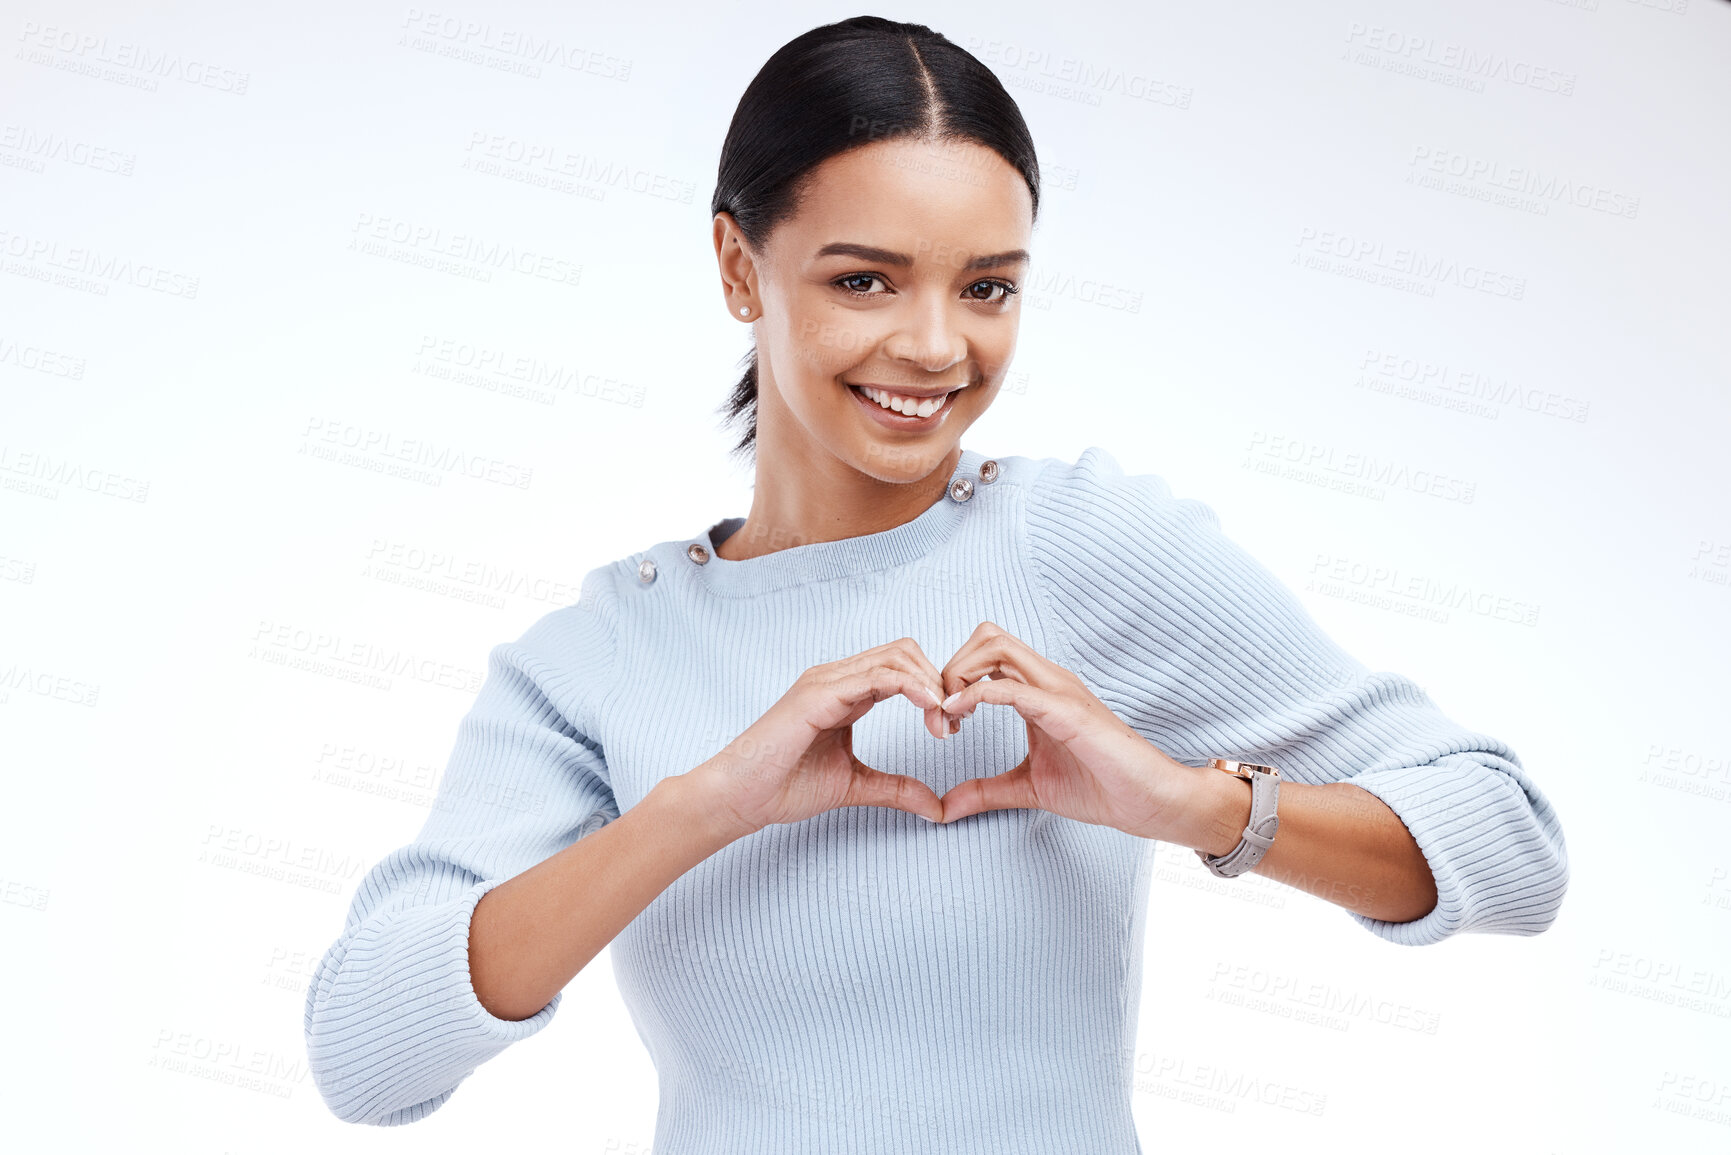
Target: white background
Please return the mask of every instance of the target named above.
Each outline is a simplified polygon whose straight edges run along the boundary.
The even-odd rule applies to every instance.
[[[339,1124],[306,1074],[303,991],[365,868],[415,835],[489,649],[569,600],[590,568],[749,510],[750,482],[716,416],[747,340],[721,304],[706,212],[722,138],[744,85],[782,42],[858,4],[467,5],[445,9],[324,1],[292,5],[6,3],[0,92],[0,974],[7,1006],[0,1113],[19,1150],[326,1151],[649,1150],[656,1080],[602,956],[575,979],[552,1026],[482,1066],[433,1117],[394,1131]],[[1255,876],[1218,884],[1180,847],[1159,848],[1134,1098],[1145,1149],[1592,1151],[1731,1147],[1731,734],[1726,708],[1731,542],[1724,452],[1731,405],[1725,337],[1731,6],[1717,0],[896,6],[865,10],[928,24],[980,55],[1018,98],[1048,177],[1012,383],[962,442],[988,455],[1074,456],[1091,444],[1215,507],[1226,531],[1285,580],[1332,635],[1368,665],[1413,676],[1451,717],[1508,741],[1559,809],[1573,880],[1559,922],[1539,937],[1464,935],[1425,949],[1382,943],[1334,906]],[[556,278],[468,261],[452,272],[413,263],[426,244],[357,245],[374,226],[516,247]],[[384,688],[291,666],[316,640],[420,662]],[[567,388],[514,397],[500,372],[451,373],[479,350],[556,369]],[[377,471],[409,442],[460,450],[486,477]],[[576,69],[497,47],[527,34],[563,44]],[[559,189],[536,181],[567,160],[610,174]],[[327,456],[344,438],[375,440],[360,464]]]

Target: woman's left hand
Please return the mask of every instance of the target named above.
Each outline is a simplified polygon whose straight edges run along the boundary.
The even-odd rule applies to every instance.
[[[1142,837],[1166,838],[1186,821],[1197,794],[1199,769],[1174,761],[1117,716],[1073,672],[1035,652],[1030,646],[991,622],[982,622],[941,671],[942,689],[953,692],[943,704],[951,734],[980,703],[1012,705],[1027,725],[1028,755],[1015,767],[998,775],[962,781],[943,796],[944,823],[994,808],[1037,808],[1083,822],[1113,827]]]

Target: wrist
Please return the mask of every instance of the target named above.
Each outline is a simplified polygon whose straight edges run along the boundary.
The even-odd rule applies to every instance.
[[[1238,775],[1225,773],[1211,765],[1202,767],[1185,767],[1194,772],[1192,800],[1185,810],[1185,822],[1172,841],[1219,858],[1229,854],[1238,846],[1252,814],[1253,784]]]
[[[720,783],[706,763],[690,771],[664,779],[651,789],[651,795],[660,791],[673,812],[696,827],[707,842],[717,849],[760,829],[742,819],[726,800]]]

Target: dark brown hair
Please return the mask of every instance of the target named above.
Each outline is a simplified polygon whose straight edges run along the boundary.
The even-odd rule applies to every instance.
[[[924,25],[861,16],[813,29],[786,43],[764,64],[740,98],[722,148],[710,214],[729,212],[751,248],[761,251],[773,230],[797,211],[803,182],[819,164],[837,154],[893,137],[974,142],[994,151],[1020,173],[1031,191],[1036,218],[1039,204],[1039,172],[1032,138],[1016,104],[993,73],[972,54]],[[756,455],[757,359],[755,346],[746,356],[746,370],[721,408],[725,423],[743,423],[744,431],[732,453]]]

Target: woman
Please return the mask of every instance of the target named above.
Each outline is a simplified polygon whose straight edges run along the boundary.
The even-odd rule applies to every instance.
[[[436,1110],[478,1065],[551,1021],[566,983],[609,943],[622,992],[661,1079],[655,1151],[1138,1152],[1129,1090],[1154,842],[1187,846],[1228,877],[1249,868],[1338,904],[1384,940],[1421,945],[1464,931],[1537,934],[1554,921],[1568,877],[1559,821],[1506,744],[1455,725],[1407,678],[1369,671],[1324,636],[1291,593],[1221,532],[1211,509],[1091,448],[1076,461],[988,456],[959,442],[996,396],[1012,358],[1039,187],[1034,148],[1014,102],[980,62],[927,27],[864,17],[812,30],[775,53],[744,94],[725,142],[711,211],[724,302],[755,334],[753,363],[731,398],[758,471],[751,511],[589,572],[578,600],[497,649],[421,835],[373,867],[307,993],[306,1026],[314,1076],[332,1111],[351,1122],[405,1124]],[[1276,768],[1230,775],[1222,758]]]

